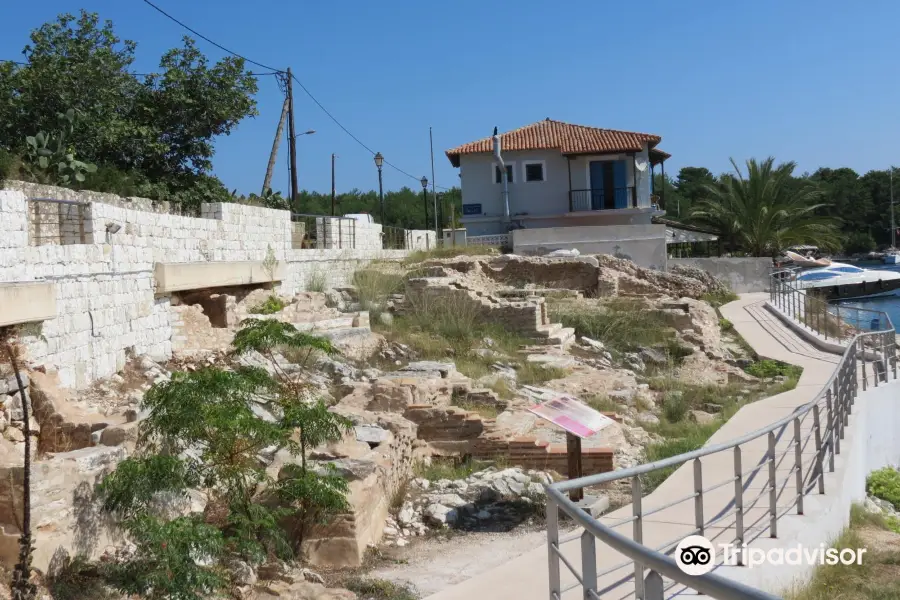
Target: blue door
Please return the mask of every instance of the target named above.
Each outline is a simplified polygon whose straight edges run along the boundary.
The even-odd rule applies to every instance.
[[[605,208],[604,203],[605,196],[604,173],[604,161],[591,161],[589,166],[590,170],[590,183],[589,183],[591,198],[591,210],[601,210]]]
[[[615,161],[613,169],[614,174],[615,204],[615,209],[628,208],[628,190],[627,185],[626,162],[622,160]]]

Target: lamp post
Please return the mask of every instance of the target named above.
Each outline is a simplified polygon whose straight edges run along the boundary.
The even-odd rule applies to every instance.
[[[384,156],[379,152],[377,152],[374,157],[375,164],[378,170],[379,191],[379,195],[381,218],[381,224],[384,226],[385,221],[383,187],[382,172],[382,167],[384,160]]]
[[[423,189],[423,196],[424,218],[424,229],[427,230],[428,228],[428,216],[427,207],[428,209],[427,194],[428,181],[427,177],[423,176],[420,181]]]

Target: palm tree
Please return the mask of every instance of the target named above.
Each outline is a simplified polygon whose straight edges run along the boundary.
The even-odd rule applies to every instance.
[[[812,244],[825,248],[839,248],[838,219],[820,214],[824,193],[811,182],[792,177],[797,163],[787,162],[775,166],[773,156],[761,162],[751,159],[746,162],[747,172],[746,178],[732,158],[734,173],[721,176],[718,184],[707,186],[708,197],[700,201],[691,212],[691,221],[717,229],[724,238],[755,256],[776,256],[783,250],[793,245]]]

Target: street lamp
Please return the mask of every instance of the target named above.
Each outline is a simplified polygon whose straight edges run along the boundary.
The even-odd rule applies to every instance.
[[[381,219],[381,224],[384,226],[385,221],[383,187],[382,172],[382,167],[384,160],[383,155],[379,152],[377,152],[374,157],[374,161],[378,170],[379,192]]]
[[[423,176],[420,181],[423,189],[423,201],[425,221],[424,229],[427,230],[428,228],[428,215],[427,210],[428,206],[427,199],[427,193],[428,181],[427,177]]]
[[[311,135],[316,133],[316,130],[309,130],[307,131],[296,135],[298,137],[301,135]]]

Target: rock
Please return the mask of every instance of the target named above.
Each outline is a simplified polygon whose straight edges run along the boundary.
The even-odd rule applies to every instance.
[[[699,424],[707,424],[713,422],[716,418],[716,416],[707,412],[699,410],[690,410],[690,419],[695,422]]]
[[[306,568],[301,569],[301,574],[304,580],[308,582],[324,585],[325,583],[323,576],[318,573]]]
[[[484,510],[480,510],[476,515],[476,518],[480,520],[486,520],[490,519],[493,515],[488,511]]]
[[[231,558],[224,561],[224,565],[229,572],[232,582],[240,586],[254,585],[257,581],[257,574],[249,564],[237,558]]]
[[[458,517],[457,511],[452,508],[435,503],[426,506],[423,515],[427,521],[440,526],[456,524]]]
[[[645,425],[656,425],[660,422],[659,418],[655,415],[648,412],[639,413],[636,417],[636,419],[640,424]]]
[[[719,413],[723,410],[723,406],[719,404],[713,403],[706,403],[704,406],[705,410],[710,413]]]
[[[100,435],[98,443],[107,446],[117,446],[129,442],[133,443],[137,441],[139,430],[137,421],[120,426],[111,426],[99,431]]]
[[[874,514],[880,514],[883,512],[881,506],[877,503],[873,497],[867,497],[864,503],[864,509],[868,512]]]
[[[103,430],[99,430],[91,432],[90,436],[92,445],[96,446],[101,443],[102,433]]]
[[[568,369],[573,367],[578,363],[571,357],[566,355],[544,354],[531,354],[527,356],[527,362],[532,363],[539,364],[544,366],[562,369]]]
[[[25,438],[24,433],[19,429],[14,427],[10,427],[4,432],[4,436],[9,440],[13,442],[24,442]]]
[[[363,480],[376,471],[377,466],[375,462],[367,460],[357,459],[343,458],[326,463],[333,467],[339,475],[349,480]]]
[[[646,369],[644,362],[638,354],[634,353],[626,353],[623,358],[625,363],[628,367],[636,372],[642,372]]]
[[[402,369],[403,373],[412,374],[422,377],[426,376],[436,378],[447,378],[456,373],[456,365],[451,362],[423,361],[412,362]]]
[[[582,336],[580,341],[596,351],[601,352],[605,350],[605,345],[601,342],[597,340]]]
[[[411,481],[412,486],[419,489],[426,491],[431,487],[431,483],[428,479],[420,478],[416,478]]]
[[[357,441],[364,442],[373,445],[377,445],[387,441],[391,438],[390,432],[376,425],[359,425],[354,427],[354,429]]]
[[[127,423],[136,422],[138,419],[138,414],[137,410],[133,409],[129,409],[124,412],[124,415]]]
[[[415,521],[415,512],[412,503],[408,502],[404,502],[397,516],[399,523],[403,525],[412,525]]]
[[[653,348],[642,348],[639,355],[645,364],[662,365],[668,365],[668,357],[662,352]]]
[[[467,500],[463,499],[459,494],[438,494],[429,496],[430,502],[440,504],[452,508],[456,508],[470,504]]]
[[[397,539],[395,543],[397,547],[405,547],[409,543],[406,539],[400,538],[401,539]]]

